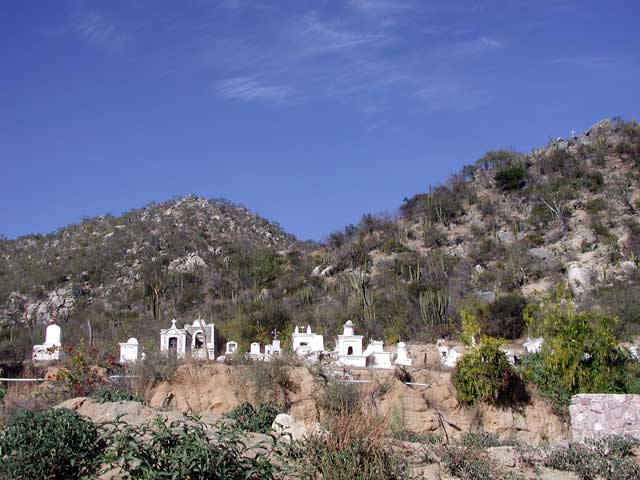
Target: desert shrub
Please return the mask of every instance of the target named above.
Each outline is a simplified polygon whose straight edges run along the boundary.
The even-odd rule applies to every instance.
[[[523,315],[527,302],[520,294],[513,293],[498,297],[489,307],[490,320],[486,323],[484,331],[488,336],[500,337],[508,339],[515,339],[521,337],[526,327],[526,322]]]
[[[0,477],[10,479],[36,480],[41,479],[61,479],[82,478],[95,474],[100,465],[99,457],[106,445],[99,432],[98,427],[75,412],[62,409],[48,409],[38,412],[24,411],[9,419],[6,427],[0,434]]]
[[[527,355],[522,358],[519,368],[523,374],[525,381],[529,382],[535,385],[539,393],[549,401],[556,414],[565,416],[568,412],[567,408],[571,401],[572,394],[571,391],[558,382],[556,376],[546,370],[544,360],[541,354],[535,353],[536,354]]]
[[[236,407],[226,414],[226,418],[235,420],[237,425],[240,430],[265,434],[271,432],[271,427],[277,415],[283,411],[283,407],[277,404],[265,403],[259,404],[255,407],[246,402]]]
[[[295,478],[313,479],[324,478],[335,480],[392,480],[406,478],[408,472],[406,464],[400,455],[384,444],[386,425],[383,419],[369,415],[360,410],[352,412],[344,412],[332,417],[325,427],[325,433],[307,436],[294,450],[294,456],[301,467]]]
[[[614,437],[601,440],[588,442],[584,444],[571,444],[566,448],[553,450],[545,461],[545,465],[558,470],[575,472],[581,480],[595,480],[599,478],[605,478],[609,480],[628,480],[640,478],[640,465],[629,458],[632,448],[638,445],[638,441],[628,438]]]
[[[441,459],[448,472],[458,478],[464,480],[490,480],[496,478],[487,459],[482,456],[477,450],[456,446],[448,446],[440,452]]]
[[[522,189],[526,183],[525,179],[526,171],[521,167],[511,167],[497,172],[494,177],[497,186],[501,191],[505,192]]]
[[[362,401],[362,390],[358,384],[354,384],[331,382],[326,385],[318,400],[318,405],[325,414],[334,415],[345,413],[355,412],[360,409]]]
[[[251,390],[252,396],[256,403],[282,403],[286,409],[289,405],[289,395],[298,391],[300,387],[291,377],[291,368],[286,359],[282,358],[275,358],[268,362],[251,362],[243,371],[243,375],[248,382]]]
[[[142,399],[140,397],[136,396],[125,390],[111,387],[99,387],[90,394],[90,397],[100,403],[113,402],[127,401],[131,401],[142,402]]]
[[[595,171],[583,171],[578,180],[578,185],[583,188],[586,188],[589,192],[594,193],[598,193],[602,191],[604,187],[604,178],[601,172]]]
[[[483,197],[478,200],[477,205],[478,210],[479,210],[483,217],[485,217],[496,213],[496,206],[494,202],[490,199],[485,197]]]
[[[595,215],[607,208],[607,203],[605,199],[597,197],[588,201],[585,205],[585,210],[591,215]]]
[[[477,450],[483,450],[488,448],[506,446],[513,446],[517,444],[513,441],[508,440],[506,441],[501,440],[499,436],[495,434],[487,432],[469,432],[464,434],[460,442],[465,448]]]
[[[530,233],[525,236],[524,240],[526,245],[530,247],[537,247],[541,246],[545,244],[544,238],[541,234],[537,233]]]
[[[616,325],[616,336],[621,339],[640,334],[640,286],[636,284],[630,284],[626,282],[617,281],[610,285],[603,286],[595,290],[593,296],[598,306],[608,315],[618,318],[619,322]]]
[[[395,238],[388,238],[383,244],[381,248],[382,251],[389,254],[394,253],[403,253],[408,251],[408,248],[401,243],[400,241]]]
[[[109,448],[102,461],[110,467],[115,467],[125,474],[127,478],[139,478],[150,479],[169,478],[183,480],[204,480],[212,479],[245,480],[272,479],[279,469],[263,454],[252,455],[251,449],[259,452],[265,446],[261,442],[248,448],[240,431],[230,426],[220,426],[213,435],[206,425],[195,416],[185,421],[177,421],[167,424],[161,417],[152,422],[139,426],[117,423],[110,427],[109,440]]]
[[[545,337],[545,341],[541,353],[543,364],[543,374],[532,375],[531,379],[541,378],[547,383],[558,383],[571,394],[582,393],[628,393],[637,382],[638,372],[630,358],[617,344],[615,334],[617,319],[604,315],[599,315],[587,310],[577,310],[564,289],[560,288],[553,296],[549,295],[541,305],[532,305],[526,308],[525,314],[531,333]]]
[[[452,376],[452,381],[456,389],[456,396],[459,402],[466,405],[473,405],[480,401],[496,405],[504,405],[512,403],[518,403],[519,398],[514,396],[514,390],[518,379],[515,371],[509,363],[505,354],[502,350],[502,342],[496,339],[486,337],[481,340],[478,346],[472,349],[459,360]]]
[[[148,389],[152,388],[157,382],[165,381],[173,375],[178,367],[179,363],[175,355],[167,355],[157,351],[147,351],[143,360],[136,363],[130,373],[135,377],[132,389],[135,395],[142,397]]]
[[[440,186],[427,193],[418,194],[409,199],[405,199],[401,208],[402,215],[406,218],[415,219],[420,218],[430,223],[435,223],[447,226],[454,219],[458,216],[463,213],[463,206],[459,197],[456,193],[444,186]]]
[[[0,406],[3,406],[4,404],[4,400],[6,391],[4,388],[0,388]]]
[[[574,176],[577,166],[576,160],[568,150],[555,146],[547,151],[547,153],[539,159],[538,164],[540,171],[543,175],[547,175],[555,173],[562,173],[565,178]]]
[[[488,151],[483,157],[476,161],[476,165],[480,168],[487,170],[495,168],[502,168],[510,166],[522,160],[522,155],[512,150],[502,149],[495,151]]]
[[[85,345],[82,340],[77,346],[69,346],[65,348],[68,357],[63,364],[63,368],[59,369],[54,377],[54,387],[64,396],[86,396],[104,383],[105,378],[99,375],[99,368],[103,363],[97,351],[94,347]]]
[[[424,246],[428,248],[431,247],[437,247],[446,244],[447,238],[437,227],[432,225],[431,227],[424,227],[423,242]]]

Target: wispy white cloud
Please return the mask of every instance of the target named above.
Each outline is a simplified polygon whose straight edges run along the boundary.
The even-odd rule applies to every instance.
[[[316,12],[311,12],[295,20],[292,26],[294,41],[306,55],[312,55],[351,50],[359,47],[368,46],[385,41],[385,35],[377,33],[369,33],[347,28],[338,21],[323,21]]]
[[[131,37],[130,35],[119,30],[114,21],[107,16],[97,12],[86,12],[76,17],[72,25],[73,30],[87,43],[110,53],[119,53],[123,51],[129,42]]]
[[[416,4],[414,2],[399,0],[350,0],[349,5],[353,8],[366,13],[375,14],[386,14],[395,12],[397,13],[402,12],[416,8]]]
[[[283,13],[275,22],[272,15],[257,31],[226,32],[211,39],[206,56],[207,69],[223,80],[214,84],[214,91],[219,97],[241,101],[258,101],[279,104],[311,98],[325,97],[351,103],[366,117],[384,116],[387,108],[379,108],[400,98],[432,110],[469,110],[485,104],[492,99],[486,92],[466,88],[466,79],[458,73],[460,64],[483,53],[502,48],[505,44],[492,36],[475,35],[457,20],[450,23],[436,22],[413,25],[414,38],[404,35],[401,26],[409,22],[416,24],[416,17],[424,18],[429,6],[419,2],[386,0],[352,0],[339,14],[325,10],[289,14]],[[415,38],[427,36],[431,37],[416,49]],[[394,26],[385,23],[387,18],[398,19]],[[375,109],[362,109],[362,105],[377,105]]]
[[[564,65],[578,67],[594,68],[609,67],[619,62],[618,58],[611,56],[575,56],[573,57],[567,57],[555,58],[548,61],[549,64],[554,65]]]
[[[479,54],[504,47],[503,43],[493,38],[485,36],[482,36],[474,39],[449,43],[440,47],[441,53],[453,56],[467,56]]]
[[[251,77],[236,77],[226,79],[216,84],[214,88],[219,95],[228,99],[239,100],[247,102],[252,101],[259,101],[271,103],[281,103],[292,98],[295,94],[295,89],[286,85],[275,85],[263,83]]]

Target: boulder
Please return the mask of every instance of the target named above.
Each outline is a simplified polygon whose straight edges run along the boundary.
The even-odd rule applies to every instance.
[[[320,274],[321,277],[326,277],[332,275],[335,269],[335,268],[332,264],[321,271]]]
[[[532,248],[528,250],[528,254],[533,257],[538,258],[546,262],[554,260],[554,254],[550,250],[539,247],[535,247],[537,248]]]
[[[638,268],[635,262],[631,261],[622,261],[620,265],[625,274],[629,275],[635,272]]]
[[[591,268],[573,263],[569,265],[567,276],[569,285],[574,295],[579,296],[590,289],[593,274]]]
[[[494,292],[490,291],[478,291],[474,292],[474,294],[478,299],[489,303],[493,303],[496,299],[496,295]]]
[[[487,453],[490,460],[497,465],[502,468],[513,468],[517,466],[519,459],[519,455],[515,448],[510,446],[502,446],[500,447],[493,447],[487,449]]]
[[[287,414],[282,413],[277,415],[272,425],[272,430],[274,434],[285,437],[287,442],[289,438],[293,441],[297,441],[302,439],[314,430],[314,428],[309,428],[304,422],[296,420],[295,418]]]

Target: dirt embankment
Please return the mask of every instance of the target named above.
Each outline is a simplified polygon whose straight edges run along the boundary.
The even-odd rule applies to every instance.
[[[531,444],[566,441],[570,435],[568,425],[559,417],[553,413],[549,405],[540,397],[533,395],[529,403],[519,409],[501,409],[485,405],[470,408],[459,406],[449,372],[426,369],[412,370],[413,382],[430,384],[430,387],[405,385],[394,377],[393,372],[385,371],[362,372],[359,378],[372,380],[372,384],[362,384],[366,399],[374,403],[379,412],[388,416],[390,425],[403,425],[415,433],[445,435],[455,439],[470,431],[485,431]],[[247,379],[246,370],[252,366],[239,365],[204,364],[200,365],[187,365],[180,367],[170,379],[157,385],[149,394],[148,403],[151,407],[182,412],[196,412],[222,415],[245,401],[255,403],[255,393]],[[299,387],[297,391],[288,394],[288,400],[291,406],[291,415],[307,423],[313,423],[319,420],[318,400],[325,388],[306,367],[292,367],[290,374],[293,383]]]

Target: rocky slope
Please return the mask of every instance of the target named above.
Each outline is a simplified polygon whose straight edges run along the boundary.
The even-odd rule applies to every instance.
[[[462,309],[474,309],[487,334],[515,338],[524,334],[523,309],[538,293],[566,281],[581,304],[620,317],[619,334],[624,337],[640,333],[640,285],[637,260],[640,254],[639,187],[640,126],[635,122],[605,120],[575,138],[554,140],[528,154],[505,150],[492,151],[452,176],[446,183],[405,200],[394,217],[364,215],[360,223],[330,235],[324,245],[300,244],[276,225],[228,203],[189,197],[131,211],[121,216],[93,218],[45,236],[34,235],[0,242],[0,345],[7,353],[24,354],[33,340],[40,338],[42,325],[54,318],[63,324],[67,342],[90,337],[105,350],[113,351],[115,343],[134,335],[151,349],[157,344],[158,330],[174,317],[186,322],[198,315],[216,322],[221,334],[246,346],[253,341],[267,342],[273,329],[283,332],[284,345],[295,324],[310,324],[330,339],[347,319],[354,319],[359,331],[372,338],[428,340],[457,333]]]
[[[95,317],[94,330],[104,315],[130,317],[138,312],[150,312],[156,318],[168,302],[166,286],[168,276],[181,277],[181,291],[211,265],[220,265],[248,252],[271,251],[285,253],[296,244],[296,239],[277,225],[254,214],[245,208],[222,200],[211,200],[190,196],[129,211],[117,218],[109,215],[88,219],[47,235],[30,235],[13,240],[0,239],[0,324],[5,335],[10,330],[26,327],[31,331],[55,319],[64,324],[82,315]],[[192,299],[187,299],[185,304],[172,310],[189,310]],[[180,299],[172,298],[174,306]]]

